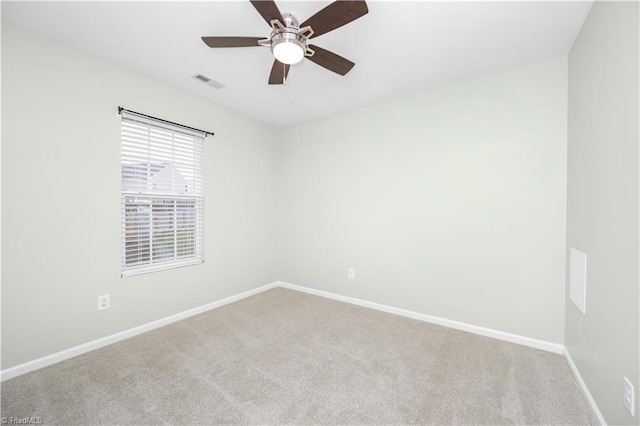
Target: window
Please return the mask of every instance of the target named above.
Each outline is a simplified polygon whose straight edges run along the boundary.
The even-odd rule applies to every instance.
[[[203,149],[205,134],[158,121],[123,110],[121,134],[122,144],[121,242],[122,248],[121,267],[122,277],[200,263],[204,262],[204,226]]]

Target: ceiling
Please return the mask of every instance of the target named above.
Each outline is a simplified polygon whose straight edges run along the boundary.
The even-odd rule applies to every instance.
[[[313,43],[347,58],[357,64],[345,77],[335,74],[307,60],[293,66],[286,86],[268,86],[267,82],[273,59],[267,47],[210,49],[199,38],[204,35],[269,36],[270,29],[248,0],[235,1],[157,2],[2,2],[2,19],[45,35],[213,102],[277,126],[289,125],[368,104],[568,54],[591,6],[592,1],[504,1],[500,2],[422,1],[368,1],[369,13],[356,21],[314,39]],[[277,1],[280,11],[293,14],[302,22],[331,1]],[[223,89],[217,90],[192,78],[197,72],[225,84]]]

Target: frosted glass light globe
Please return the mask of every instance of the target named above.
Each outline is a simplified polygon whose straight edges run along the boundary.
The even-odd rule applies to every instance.
[[[272,48],[273,54],[278,61],[284,64],[295,64],[299,62],[303,59],[304,55],[304,51],[302,47],[297,42],[287,39],[280,39]]]

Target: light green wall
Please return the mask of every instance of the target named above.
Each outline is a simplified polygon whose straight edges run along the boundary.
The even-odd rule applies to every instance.
[[[43,37],[2,22],[2,365],[3,369],[275,281],[277,277],[272,259],[276,141],[274,128]],[[206,262],[201,265],[122,279],[120,273],[120,125],[119,106],[217,132],[206,140]],[[111,294],[111,309],[97,312],[97,295]]]
[[[567,250],[572,246],[587,254],[586,314],[582,315],[567,296],[565,343],[571,355],[605,419],[610,424],[638,424],[639,414],[632,418],[623,406],[623,375],[635,383],[637,411],[640,388],[639,366],[640,362],[639,263],[639,114],[639,8],[637,2],[598,2],[594,5],[569,55],[568,176],[568,195]]]
[[[280,277],[283,281],[556,343],[563,343],[565,264],[567,59],[562,57],[537,64],[382,103],[283,129],[279,171]],[[356,268],[356,280],[347,280],[347,268]]]

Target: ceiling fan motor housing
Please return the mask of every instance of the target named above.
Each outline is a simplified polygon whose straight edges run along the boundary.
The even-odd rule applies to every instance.
[[[281,62],[289,64],[297,63],[305,56],[312,56],[315,52],[307,46],[307,41],[313,33],[313,31],[310,26],[300,29],[297,19],[292,14],[283,14],[284,26],[279,20],[274,19],[270,22],[273,29],[270,39],[270,48],[275,57],[280,59]]]
[[[299,24],[297,20],[293,15],[288,13],[283,13],[282,16],[284,23],[284,27],[299,29]]]

